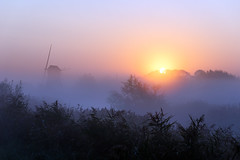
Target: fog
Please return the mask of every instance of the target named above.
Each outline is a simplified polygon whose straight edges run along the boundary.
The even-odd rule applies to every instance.
[[[239,78],[226,72],[220,71],[199,71],[192,75],[185,71],[179,70],[168,70],[166,74],[162,74],[157,71],[144,76],[133,76],[140,83],[134,87],[140,89],[133,92],[131,91],[126,91],[127,85],[130,85],[129,79],[130,75],[118,75],[96,76],[89,73],[85,73],[74,77],[61,74],[58,80],[56,78],[49,75],[36,77],[26,76],[22,77],[12,76],[2,78],[2,80],[6,79],[9,81],[13,81],[14,84],[22,83],[24,94],[27,95],[29,104],[33,108],[44,101],[51,103],[57,100],[68,107],[79,107],[88,108],[92,107],[101,108],[111,108],[129,110],[141,115],[151,112],[159,111],[162,107],[169,115],[173,115],[173,119],[185,124],[189,121],[189,115],[195,117],[199,117],[204,113],[208,122],[212,124],[216,124],[225,127],[233,125],[233,128],[238,129],[237,122],[240,119],[238,115],[240,112],[240,82]],[[168,78],[171,76],[171,80]],[[152,81],[154,77],[154,82]]]
[[[73,107],[79,105],[83,107],[108,107],[107,98],[112,90],[119,90],[121,84],[121,80],[119,80],[114,77],[110,77],[102,78],[100,77],[96,78],[89,74],[84,74],[77,77],[72,78],[62,77],[61,81],[57,83],[49,83],[43,78],[39,78],[42,80],[32,79],[26,78],[22,80],[14,80],[15,83],[22,82],[23,86],[24,93],[30,97],[30,103],[34,103],[44,101],[48,102],[52,102],[56,100],[60,101],[60,102]],[[10,80],[12,79],[7,79]]]

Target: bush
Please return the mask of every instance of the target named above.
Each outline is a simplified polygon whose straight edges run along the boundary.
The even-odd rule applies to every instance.
[[[103,108],[103,109],[92,108],[91,110],[81,108],[77,109],[69,108],[58,103],[58,101],[51,104],[44,102],[42,105],[36,106],[36,110],[31,111],[28,106],[26,96],[22,93],[21,84],[14,86],[12,82],[5,81],[0,84],[0,136],[0,159],[19,159],[28,160],[32,159],[41,160],[50,160],[105,159],[146,159],[153,160],[157,159],[170,160],[184,160],[191,159],[204,160],[227,159],[236,160],[240,158],[240,140],[238,136],[232,132],[231,128],[219,128],[207,126],[204,120],[204,116],[195,119],[190,116],[190,124],[184,127],[182,125],[172,121],[172,117],[164,113],[162,109],[158,112],[139,115],[128,111]]]

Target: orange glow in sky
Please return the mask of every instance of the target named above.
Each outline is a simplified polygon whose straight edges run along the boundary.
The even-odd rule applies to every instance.
[[[183,69],[192,73],[197,69],[210,70],[221,69],[240,75],[239,67],[240,51],[239,38],[240,40],[240,25],[239,21],[240,17],[240,1],[197,1],[152,1],[137,0],[129,1],[125,0],[121,1],[109,1],[105,3],[96,0],[91,1],[49,1],[45,0],[37,2],[33,1],[24,0],[17,2],[6,1],[1,4],[0,11],[0,23],[1,27],[0,36],[0,72],[18,72],[41,73],[44,68],[44,66],[50,44],[53,44],[52,55],[50,60],[50,64],[58,65],[61,68],[67,68],[67,73],[79,74],[83,73],[102,74],[136,74],[145,75],[152,71],[158,70],[163,67],[167,69]]]

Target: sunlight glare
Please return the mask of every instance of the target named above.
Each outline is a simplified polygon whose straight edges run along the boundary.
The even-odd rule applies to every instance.
[[[166,73],[166,69],[164,68],[162,68],[158,71],[162,74],[165,74]]]

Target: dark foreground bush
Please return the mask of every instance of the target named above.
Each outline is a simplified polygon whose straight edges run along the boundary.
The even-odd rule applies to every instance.
[[[184,126],[172,121],[172,117],[167,115],[161,110],[155,113],[150,113],[143,116],[137,115],[132,112],[122,111],[111,109],[83,109],[81,108],[77,109],[69,108],[58,103],[57,101],[51,104],[44,102],[33,111],[28,109],[28,105],[25,97],[21,91],[21,86],[19,85],[14,88],[12,84],[5,81],[0,84],[0,159],[3,160],[67,160],[92,159],[120,159],[169,160],[195,160],[220,160],[232,160],[240,158],[240,141],[238,136],[232,133],[231,128],[220,128],[208,127],[204,121],[204,116],[196,119],[190,116],[190,125]]]

